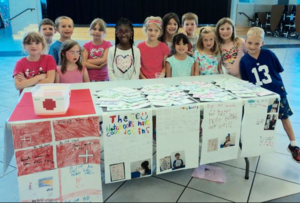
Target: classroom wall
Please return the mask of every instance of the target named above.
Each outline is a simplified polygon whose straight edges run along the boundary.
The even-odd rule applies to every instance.
[[[41,5],[40,0],[9,0],[10,13],[10,17],[13,17],[28,8],[35,8],[35,10],[33,11],[27,11],[11,21],[12,33],[16,35],[18,31],[22,30],[30,24],[38,24],[42,18],[41,11]]]

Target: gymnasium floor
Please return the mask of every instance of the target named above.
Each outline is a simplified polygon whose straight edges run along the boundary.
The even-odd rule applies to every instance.
[[[259,157],[250,158],[250,177],[248,181],[244,179],[245,169],[245,164],[243,159],[234,160],[226,162],[211,164],[220,167],[224,170],[227,178],[227,182],[223,184],[215,183],[190,177],[193,170],[182,171],[141,179],[128,181],[106,185],[102,182],[103,188],[104,200],[107,202],[262,202],[266,201],[277,202],[300,202],[300,165],[292,160],[286,149],[289,142],[281,124],[277,124],[277,139],[274,153],[269,154]],[[16,103],[18,96],[18,92],[14,87],[13,80],[11,76],[15,65],[16,61],[20,59],[21,49],[20,41],[12,39],[10,33],[0,28],[0,202],[18,202],[19,200],[17,175],[15,159],[13,159],[6,173],[2,176],[3,168],[3,151],[4,147],[3,140],[3,129],[5,121],[10,115]],[[285,70],[282,75],[289,95],[288,96],[290,103],[294,110],[294,114],[291,118],[292,123],[297,136],[298,143],[300,144],[300,62],[300,40],[291,40],[283,38],[266,37],[266,43],[277,55]],[[100,184],[102,180],[98,180]]]

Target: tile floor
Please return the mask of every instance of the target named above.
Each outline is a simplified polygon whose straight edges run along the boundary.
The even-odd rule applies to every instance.
[[[288,139],[280,122],[277,126],[277,140],[274,153],[269,154],[259,157],[250,158],[250,176],[249,180],[244,180],[245,168],[244,159],[240,159],[211,164],[222,168],[225,172],[227,179],[226,183],[220,184],[193,178],[191,176],[192,170],[180,171],[168,174],[160,175],[142,179],[128,181],[106,185],[102,182],[103,188],[104,200],[107,202],[262,202],[266,201],[277,202],[300,202],[300,165],[293,161],[286,150],[288,143]],[[20,59],[21,48],[20,41],[14,41],[7,34],[0,36],[0,146],[0,202],[19,202],[18,185],[15,159],[13,159],[6,173],[3,176],[3,139],[4,123],[11,113],[18,99],[18,91],[15,90],[12,77],[11,77],[15,62]],[[300,76],[300,40],[266,37],[266,45],[283,44],[288,46],[285,48],[274,48],[272,49],[277,55],[286,70],[282,75],[289,94],[289,99],[295,114],[291,118],[294,129],[297,135],[298,142],[300,145],[300,83],[298,79]],[[298,48],[290,48],[288,44],[298,45]]]

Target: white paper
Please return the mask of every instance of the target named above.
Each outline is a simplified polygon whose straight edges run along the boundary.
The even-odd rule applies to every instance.
[[[103,114],[103,127],[105,167],[105,182],[108,183],[127,180],[134,178],[148,176],[152,174],[152,110],[138,110],[136,111],[107,113]],[[142,167],[142,164],[148,162],[147,166],[150,171],[145,174],[140,173],[139,167]]]
[[[198,167],[199,163],[199,132],[200,110],[200,104],[194,104],[185,106],[166,108],[160,108],[156,110],[157,128],[156,127],[157,147],[157,174],[171,172],[175,170],[181,170]]]
[[[206,104],[204,107],[204,112],[202,124],[203,133],[202,144],[201,159],[200,163],[201,165],[209,163],[213,163],[232,159],[236,159],[238,156],[240,133],[242,110],[242,100],[236,100],[234,101],[230,101],[219,103],[220,102]]]

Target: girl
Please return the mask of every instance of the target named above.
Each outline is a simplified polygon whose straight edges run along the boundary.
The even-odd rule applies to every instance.
[[[141,72],[140,77],[141,79],[154,78],[156,74],[165,75],[165,62],[168,55],[170,51],[168,47],[165,43],[160,42],[158,39],[162,34],[162,21],[160,17],[155,17],[151,16],[145,19],[144,26],[144,32],[146,33],[147,37],[146,41],[139,44],[138,47],[141,53]]]
[[[149,175],[151,174],[151,170],[149,168],[149,162],[147,161],[145,161],[141,163],[141,167],[136,170],[141,174],[141,176]]]
[[[218,39],[220,44],[220,48],[222,56],[222,65],[225,67],[224,72],[239,78],[241,78],[239,68],[239,63],[241,58],[247,51],[245,44],[245,41],[241,38],[236,37],[235,28],[233,22],[228,18],[222,18],[217,24],[216,26],[217,36]]]
[[[175,54],[175,50],[173,44],[173,39],[174,35],[178,33],[179,26],[180,22],[179,21],[179,17],[174,13],[169,13],[165,15],[162,20],[163,22],[163,33],[161,37],[160,36],[159,41],[164,42],[167,44],[170,50],[170,52],[168,56],[173,56],[171,55]]]
[[[88,69],[89,76],[91,81],[93,82],[104,81],[108,81],[107,57],[108,51],[108,49],[113,45],[109,42],[104,40],[104,39],[106,32],[106,24],[102,19],[98,18],[97,18],[92,21],[92,22],[90,26],[90,35],[94,38],[89,42],[84,44],[83,47],[84,47],[83,54],[82,62],[84,66]]]
[[[111,47],[108,52],[108,60],[107,58],[109,80],[124,80],[139,79],[140,69],[141,65],[140,64],[140,52],[138,48],[134,46],[134,31],[132,23],[126,18],[121,18],[116,24],[116,31],[115,46]]]
[[[194,54],[194,57],[199,65],[200,75],[210,75],[219,74],[221,71],[221,56],[219,52],[219,47],[215,33],[211,27],[203,27],[201,28],[200,29],[199,36],[197,44],[197,49]]]
[[[187,55],[188,46],[189,42],[187,36],[182,33],[175,35],[173,39],[173,47],[174,45],[176,51],[175,55],[174,55],[170,57],[166,60],[166,73],[167,77],[173,77],[190,76],[199,75],[198,67],[196,67],[196,65],[195,60],[191,57]]]
[[[57,67],[57,70],[55,82],[58,83],[75,83],[90,82],[87,70],[81,63],[80,61],[81,49],[79,45],[76,41],[72,40],[66,40],[62,45],[60,51],[60,66]]]
[[[23,38],[23,45],[24,49],[28,52],[28,56],[23,58],[17,62],[13,74],[14,81],[15,83],[16,89],[20,90],[20,94],[24,88],[28,87],[33,86],[39,83],[53,83],[55,78],[55,73],[56,65],[55,61],[52,56],[40,54],[45,50],[46,46],[45,40],[39,33],[35,32],[30,32]]]

